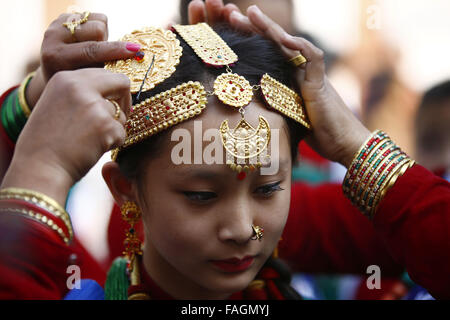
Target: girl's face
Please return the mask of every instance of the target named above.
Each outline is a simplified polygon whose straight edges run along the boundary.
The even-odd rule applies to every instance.
[[[244,180],[237,179],[237,173],[224,164],[208,164],[202,159],[200,164],[175,164],[173,160],[175,155],[179,155],[179,149],[173,148],[182,140],[164,142],[157,156],[148,162],[141,178],[141,182],[137,188],[137,201],[142,210],[145,234],[144,255],[144,264],[147,271],[156,283],[164,290],[178,299],[224,299],[233,293],[246,288],[272,253],[280,238],[288,216],[290,199],[291,169],[292,165],[287,127],[281,115],[268,110],[262,103],[253,101],[246,109],[245,119],[253,126],[257,126],[259,114],[268,120],[272,131],[278,130],[277,149],[271,151],[271,161],[279,161],[279,171],[274,175],[261,175],[259,170],[249,173]],[[214,98],[210,100],[203,114],[194,119],[175,126],[169,136],[177,129],[186,129],[193,140],[200,139],[208,129],[218,129],[223,119],[228,119],[230,128],[234,128],[240,119],[237,109],[223,105]],[[253,234],[252,225],[261,226],[264,230],[264,235],[261,241],[251,239]],[[194,163],[194,153],[199,151],[199,143],[190,140],[188,144],[192,153],[191,159]],[[200,142],[203,152],[210,145],[210,141]],[[198,130],[202,131],[200,136]]]

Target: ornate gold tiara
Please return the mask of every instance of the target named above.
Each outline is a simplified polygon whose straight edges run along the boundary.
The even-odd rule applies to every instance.
[[[261,90],[269,107],[289,117],[310,129],[310,125],[300,96],[286,86],[266,74],[261,79],[260,84],[252,85],[243,77],[232,72],[231,67],[239,59],[232,49],[207,24],[201,23],[196,25],[182,26],[177,24],[174,28],[205,64],[220,67],[225,67],[226,71],[215,79],[213,92],[207,92],[201,83],[190,81],[168,90],[131,107],[125,127],[127,133],[125,143],[113,152],[112,157],[114,161],[120,151],[178,123],[199,115],[206,108],[207,96],[214,95],[225,104],[237,108],[241,114],[241,120],[235,128],[230,130],[227,119],[223,121],[220,130],[222,143],[227,153],[227,164],[234,170],[239,172],[238,179],[244,179],[245,173],[261,166],[260,156],[268,147],[271,138],[269,122],[261,115],[256,129],[245,120],[245,108],[251,101],[255,90]],[[134,59],[109,63],[106,67],[112,71],[126,73],[135,84],[131,92],[136,92],[139,85],[145,84],[144,90],[148,90],[170,76],[174,72],[182,51],[176,36],[169,30],[147,28],[123,37],[128,41],[135,41],[133,37],[137,38],[143,47],[148,64],[142,65]],[[150,65],[149,58],[152,54],[155,58],[158,77],[153,69],[147,80],[145,76]],[[138,86],[139,78],[141,82]]]

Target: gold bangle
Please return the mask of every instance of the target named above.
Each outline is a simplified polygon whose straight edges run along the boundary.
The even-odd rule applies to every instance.
[[[22,82],[18,90],[18,94],[19,104],[25,116],[28,118],[31,112],[31,110],[26,100],[25,92],[28,84],[31,79],[35,74],[37,72],[31,72],[31,73],[27,75],[25,79]]]
[[[47,226],[58,234],[64,242],[64,243],[69,244],[70,242],[69,238],[66,236],[62,228],[57,225],[53,220],[31,210],[12,208],[5,208],[6,212],[10,212],[17,213],[43,224]]]
[[[400,162],[397,164],[397,168],[390,172],[386,178],[383,182],[375,196],[373,203],[371,207],[367,207],[369,213],[369,217],[372,219],[377,209],[379,204],[384,197],[386,193],[383,193],[387,185],[390,185],[390,182],[394,176],[398,174],[397,179],[399,175],[403,175],[406,170],[408,167],[411,160],[410,158],[406,157],[406,159],[404,159]]]
[[[406,171],[408,169],[412,167],[415,163],[415,161],[411,159],[409,159],[409,161],[403,164],[400,169],[396,171],[396,173],[390,178],[389,182],[386,187],[382,190],[381,194],[380,199],[378,202],[374,203],[374,208],[373,213],[375,213],[378,209],[379,204],[386,194],[394,185],[398,178],[402,176]]]
[[[391,143],[388,145],[390,148],[390,144],[393,144],[393,142],[390,138],[386,137],[379,142],[369,153],[361,164],[359,168],[355,174],[355,177],[353,181],[350,185],[349,190],[350,195],[353,197],[352,193],[358,189],[358,183],[363,181],[369,173],[373,166],[372,162],[374,163],[383,155],[382,151],[384,151],[386,147],[382,149],[379,148],[386,143]],[[379,152],[371,162],[369,164],[369,160],[378,152]],[[360,176],[362,177],[358,177],[363,169],[367,170]]]
[[[390,154],[386,157],[382,159],[377,159],[377,161],[380,160],[380,161],[376,166],[374,170],[369,170],[368,174],[369,175],[364,177],[369,179],[367,181],[365,184],[361,183],[362,184],[359,189],[364,188],[363,192],[359,195],[358,195],[356,191],[354,199],[357,204],[360,200],[362,200],[361,196],[365,195],[365,191],[368,191],[371,187],[372,181],[374,181],[373,185],[377,181],[382,177],[383,171],[384,173],[387,169],[387,165],[383,170],[382,172],[378,172],[379,169],[390,162],[389,160],[393,157],[396,157],[391,160],[393,160],[397,158],[403,153],[399,147],[398,149],[396,149]],[[364,206],[366,204],[364,203],[359,203]]]
[[[352,161],[348,168],[342,184],[342,188],[344,193],[347,197],[351,198],[350,191],[350,187],[353,183],[352,179],[355,179],[358,171],[354,172],[354,167],[357,165],[361,166],[365,162],[359,159],[360,158],[368,143],[372,139],[378,138],[383,139],[388,136],[381,130],[377,130],[372,132],[368,138],[364,142],[360,147],[358,151],[356,152],[352,158]]]
[[[371,217],[370,214],[375,204],[375,201],[379,195],[381,191],[381,187],[384,183],[391,175],[391,174],[397,170],[396,167],[400,165],[402,161],[405,161],[406,155],[400,150],[399,150],[390,157],[385,159],[388,165],[381,171],[377,171],[375,176],[371,177],[371,181],[374,183],[369,183],[368,191],[369,189],[368,199],[363,206],[362,205],[360,210],[364,212],[366,216]],[[389,167],[391,164],[396,164],[392,171],[388,173]],[[381,180],[382,180],[381,185],[379,185]],[[370,188],[372,184],[373,188]]]
[[[66,210],[59,205],[56,201],[49,197],[41,193],[31,190],[19,188],[7,188],[0,190],[0,199],[17,199],[27,201],[39,206],[48,211],[57,217],[62,219],[67,228],[69,233],[70,242],[73,238],[73,230],[71,222],[70,217]]]

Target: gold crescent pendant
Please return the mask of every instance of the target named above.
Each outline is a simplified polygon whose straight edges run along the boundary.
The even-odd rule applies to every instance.
[[[227,159],[231,156],[237,159],[241,159],[243,166],[242,166],[235,161],[227,160],[227,164],[234,170],[240,171],[245,168],[260,167],[261,165],[259,156],[263,151],[267,149],[271,137],[270,132],[270,127],[268,121],[263,117],[259,115],[259,123],[257,129],[253,128],[243,117],[236,127],[232,131],[229,129],[228,120],[224,120],[221,125],[220,128],[221,141],[228,154]]]

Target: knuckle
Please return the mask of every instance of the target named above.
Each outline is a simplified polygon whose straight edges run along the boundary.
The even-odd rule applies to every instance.
[[[51,24],[51,26],[44,32],[43,41],[45,44],[45,41],[52,37],[53,32],[54,34],[54,29]]]
[[[83,54],[87,60],[91,62],[95,62],[99,53],[100,49],[100,45],[98,43],[94,42],[87,44],[83,49]]]
[[[131,83],[129,77],[123,74],[118,74],[119,84],[119,88],[123,90],[128,91],[130,90]]]
[[[49,86],[57,88],[59,92],[63,92],[66,96],[73,97],[71,96],[77,97],[78,93],[79,93],[77,81],[74,80],[72,75],[70,71],[59,71],[53,75],[48,84]]]
[[[70,72],[66,71],[59,71],[52,77],[51,81],[59,84],[64,87],[69,87],[73,85],[74,83],[74,81],[72,81],[72,77],[70,77]]]
[[[56,22],[58,22],[62,20],[62,21],[66,21],[68,18],[69,16],[70,18],[70,14],[66,13],[62,13],[62,15],[61,13],[55,21]]]
[[[119,129],[117,123],[110,121],[110,123],[107,128],[107,130],[103,131],[103,146],[104,150],[109,150],[112,148],[120,146],[123,142],[125,138],[123,133],[121,132],[124,131]]]
[[[324,51],[318,48],[316,49],[316,53],[317,57],[321,60],[325,60],[324,59],[325,54]]]
[[[107,31],[106,25],[103,22],[99,21],[92,21],[92,26],[93,38],[97,40],[101,40],[105,39]]]
[[[103,22],[106,25],[108,25],[108,18],[105,14],[101,13],[98,13],[99,20]]]

